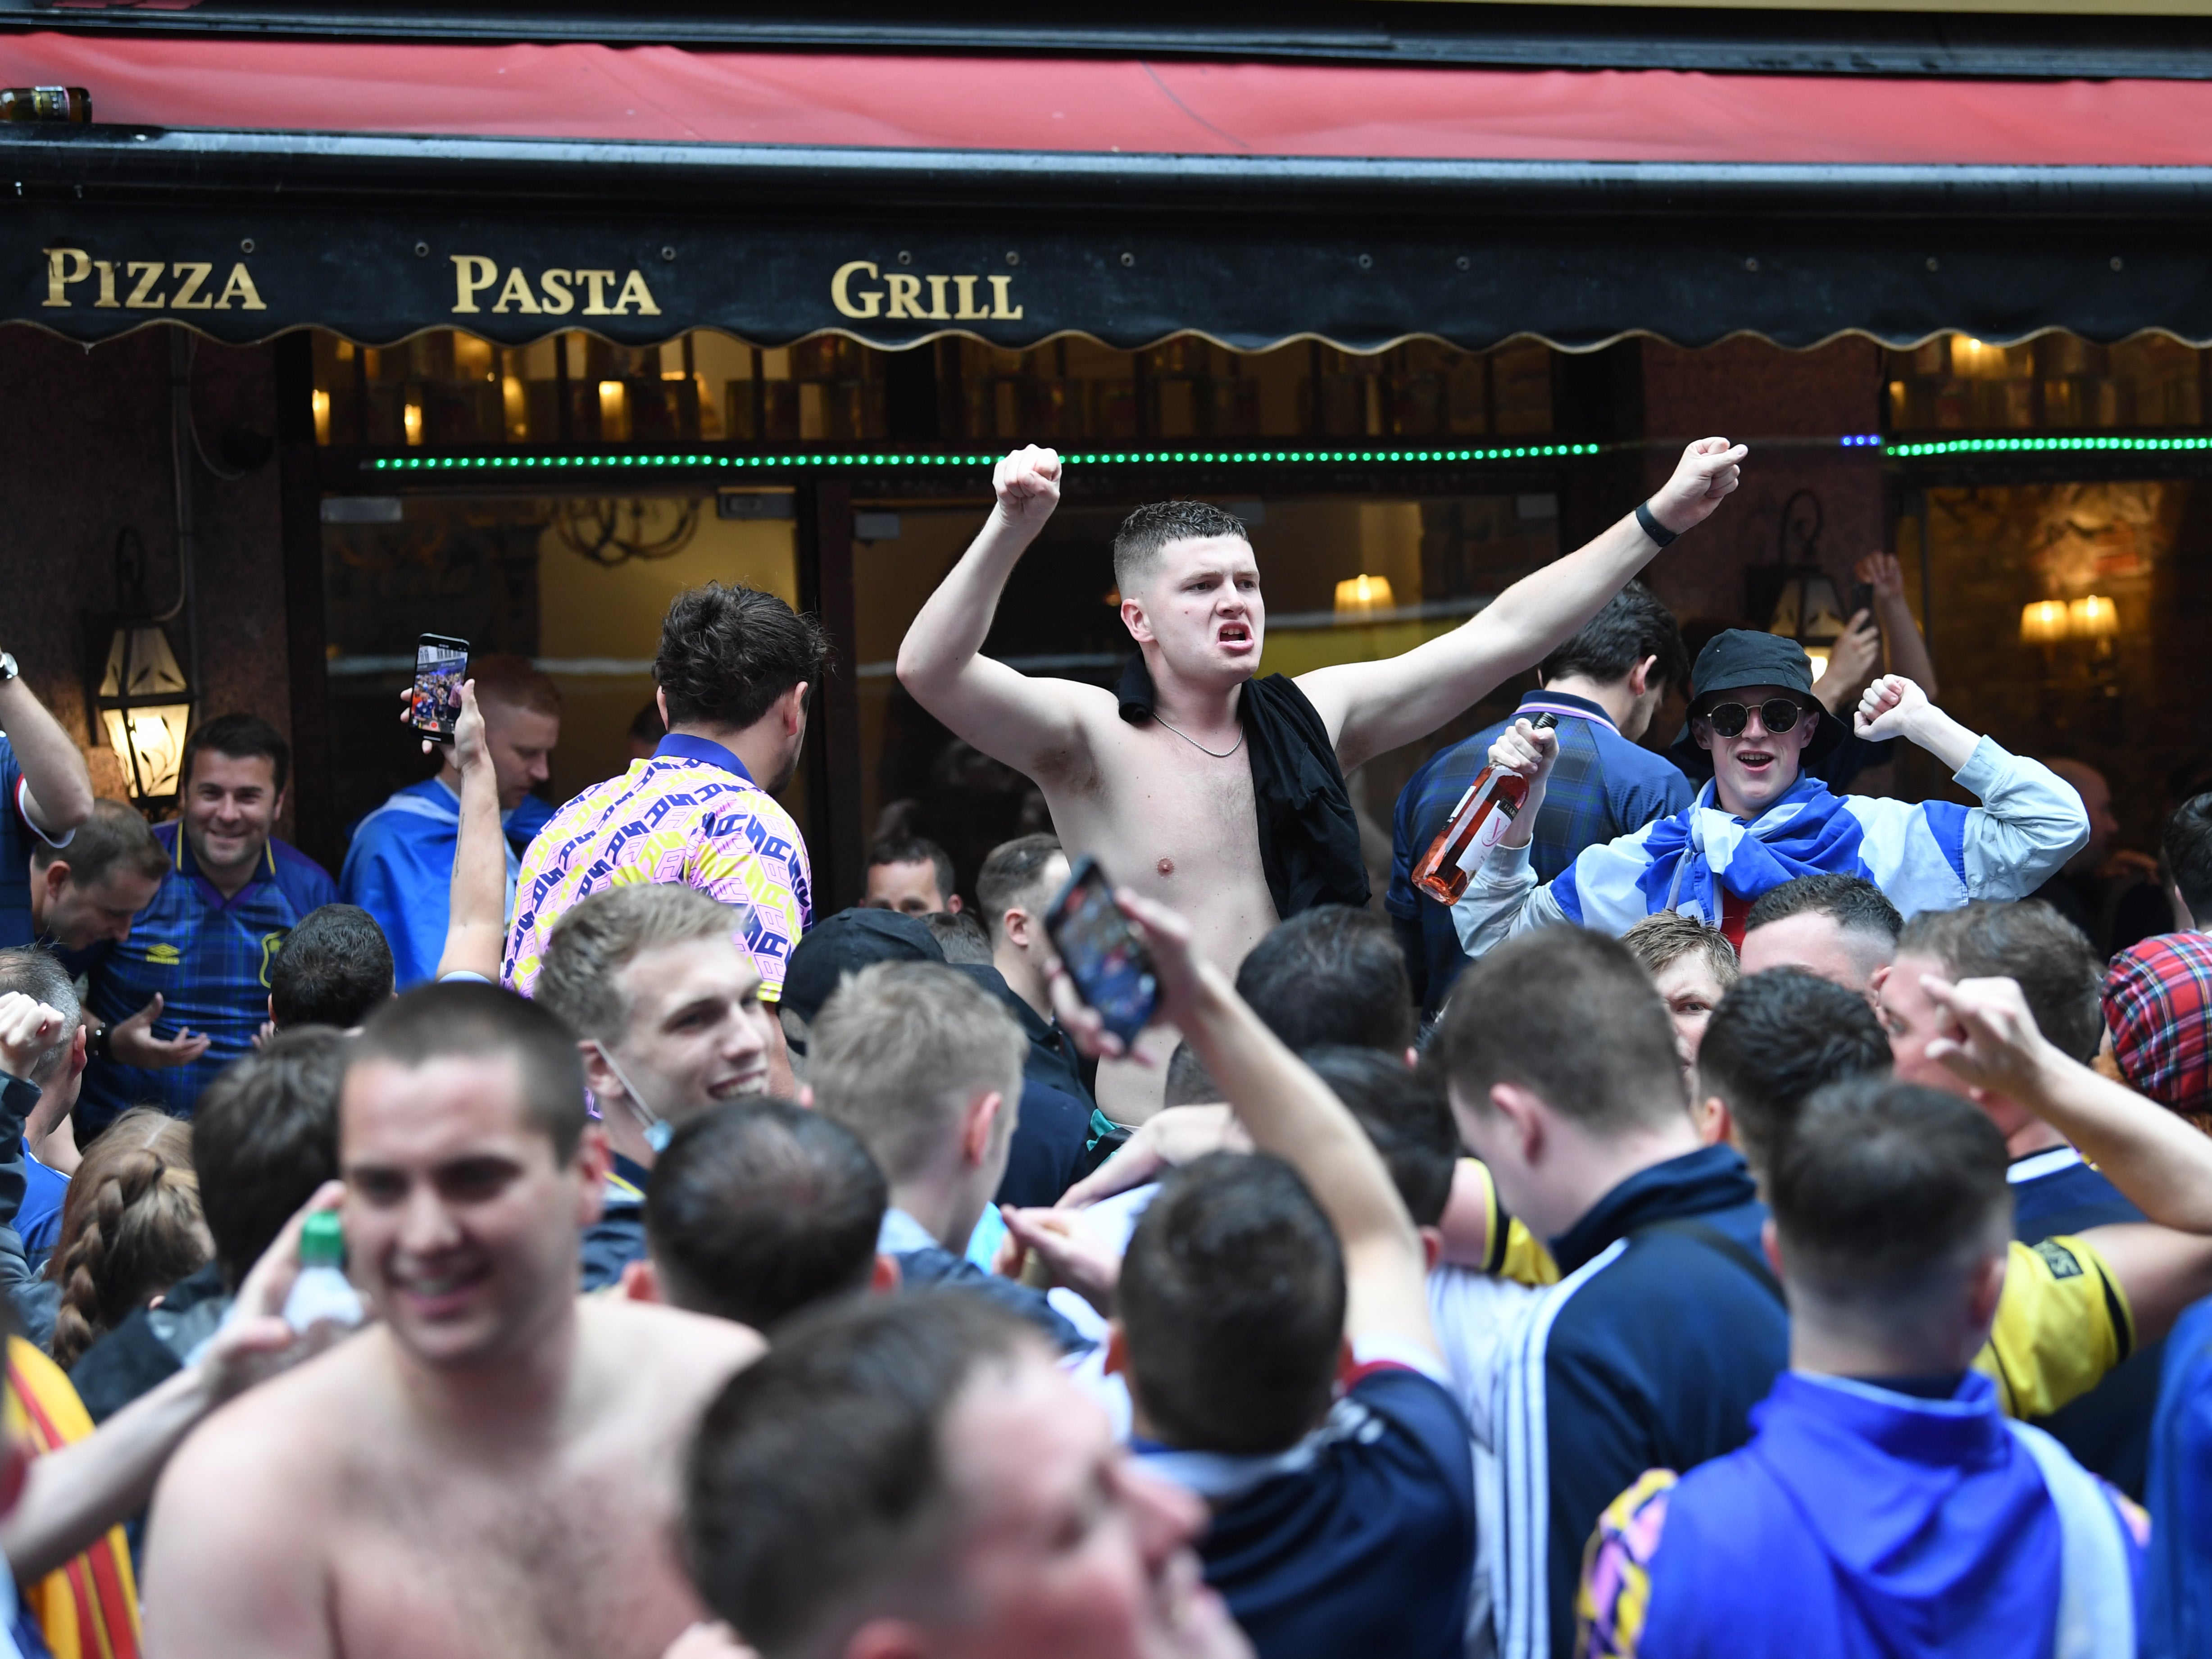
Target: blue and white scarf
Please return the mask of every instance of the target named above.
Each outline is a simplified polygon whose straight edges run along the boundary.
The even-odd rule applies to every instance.
[[[1747,904],[1790,879],[1817,873],[1850,874],[1871,881],[1905,915],[1963,905],[1968,896],[1963,852],[1969,807],[1939,800],[1915,804],[1867,796],[1838,797],[1817,779],[1802,778],[1759,817],[1747,823],[1714,805],[1714,784],[1708,781],[1690,806],[1623,838],[1585,848],[1551,888],[1569,922],[1619,934],[1647,915],[1670,909],[1719,926],[1722,888]]]

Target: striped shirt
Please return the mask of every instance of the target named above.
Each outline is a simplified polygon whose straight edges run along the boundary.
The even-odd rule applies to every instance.
[[[527,997],[534,988],[551,928],[567,911],[588,895],[625,883],[683,883],[738,911],[738,936],[761,976],[763,1001],[779,1001],[790,953],[811,920],[811,872],[805,843],[794,822],[726,747],[702,738],[670,733],[650,758],[634,763],[626,774],[586,790],[555,814],[523,856],[502,975],[505,984]]]

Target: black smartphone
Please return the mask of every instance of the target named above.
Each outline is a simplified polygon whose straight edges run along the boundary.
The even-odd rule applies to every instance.
[[[1046,912],[1045,929],[1083,1000],[1099,1013],[1107,1030],[1130,1044],[1148,1023],[1158,1000],[1158,982],[1149,953],[1113,900],[1111,884],[1095,857],[1085,856]]]
[[[419,636],[410,719],[414,728],[437,742],[451,742],[461,708],[461,689],[467,678],[470,647],[465,640],[426,633]]]
[[[1874,588],[1871,583],[1861,581],[1853,584],[1845,620],[1863,611],[1871,614],[1874,599]]]

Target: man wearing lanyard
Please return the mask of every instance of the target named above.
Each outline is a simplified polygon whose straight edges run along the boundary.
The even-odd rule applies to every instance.
[[[1437,1012],[1466,960],[1449,909],[1413,887],[1410,871],[1446,823],[1465,791],[1488,762],[1490,744],[1516,720],[1549,712],[1559,720],[1560,759],[1534,824],[1531,859],[1541,882],[1565,870],[1584,847],[1605,842],[1689,805],[1692,790],[1677,765],[1639,744],[1669,684],[1687,682],[1688,657],[1674,617],[1642,582],[1632,582],[1581,630],[1540,664],[1540,689],[1526,693],[1511,717],[1434,755],[1414,774],[1400,795],[1394,816],[1394,868],[1385,902],[1425,1016]]]
[[[736,936],[759,972],[761,1001],[779,1002],[790,952],[811,919],[811,870],[799,827],[774,798],[794,775],[805,738],[807,694],[827,665],[827,639],[818,623],[765,592],[710,583],[678,595],[666,615],[654,668],[659,706],[668,729],[651,756],[564,805],[538,834],[522,859],[502,974],[504,983],[526,997],[533,992],[552,926],[582,897],[623,882],[690,884],[732,908],[743,918]],[[789,1096],[794,1088],[779,1026],[773,1021],[769,1092]]]

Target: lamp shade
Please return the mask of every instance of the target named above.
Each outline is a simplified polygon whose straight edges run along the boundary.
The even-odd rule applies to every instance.
[[[1335,583],[1334,611],[1339,617],[1370,615],[1376,611],[1394,609],[1395,603],[1391,585],[1387,577],[1363,574]]]
[[[2069,629],[2074,637],[2083,639],[2106,639],[2118,636],[2120,630],[2116,605],[2110,597],[2090,595],[2073,601],[2068,606]]]
[[[179,769],[191,712],[191,690],[160,626],[145,624],[118,628],[112,635],[106,664],[97,696],[105,734],[124,763],[131,795],[140,800],[173,797],[178,790]]]
[[[2069,606],[2062,600],[2047,599],[2028,603],[2022,608],[2019,636],[2023,644],[2041,645],[2056,643],[2067,637],[2069,631]]]

